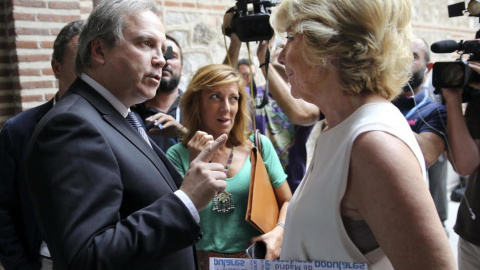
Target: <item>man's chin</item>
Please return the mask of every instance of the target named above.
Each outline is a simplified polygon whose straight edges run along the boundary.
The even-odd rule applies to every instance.
[[[156,89],[148,91],[148,94],[146,95],[147,99],[152,99],[154,96],[155,98],[156,92],[157,94],[158,86]]]
[[[142,93],[142,95],[139,95],[139,99],[143,101],[139,102],[140,103],[142,103],[155,97],[157,89],[158,88],[153,89],[149,89]]]
[[[161,92],[164,93],[169,93],[175,90],[176,88],[177,90],[178,84],[174,87],[171,87],[173,86],[169,84],[165,85],[160,84],[159,88],[157,89],[157,93]]]

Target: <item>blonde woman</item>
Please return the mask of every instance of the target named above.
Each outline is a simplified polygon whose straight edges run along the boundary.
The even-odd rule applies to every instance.
[[[412,60],[410,19],[412,14],[411,0],[373,0],[363,1],[341,0],[283,0],[272,15],[271,22],[277,32],[286,33],[288,41],[279,56],[279,63],[284,64],[293,96],[315,104],[325,115],[325,127],[317,141],[313,160],[291,202],[288,211],[280,259],[337,261],[367,263],[370,269],[455,269],[454,259],[427,187],[424,160],[420,149],[404,117],[389,101],[397,95],[408,80]]]

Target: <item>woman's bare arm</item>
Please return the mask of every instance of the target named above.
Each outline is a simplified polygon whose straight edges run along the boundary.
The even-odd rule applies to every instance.
[[[367,222],[378,242],[385,252],[395,269],[433,269],[437,270],[448,269],[456,269],[454,258],[445,232],[438,217],[434,204],[425,181],[422,176],[421,168],[413,153],[405,143],[393,135],[379,131],[363,133],[355,141],[352,152],[348,184],[346,196],[357,208],[361,217]]]

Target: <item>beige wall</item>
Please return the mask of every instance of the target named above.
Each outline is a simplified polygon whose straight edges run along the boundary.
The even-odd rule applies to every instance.
[[[50,60],[53,42],[57,33],[69,21],[81,18],[85,19],[99,0],[3,0],[0,4],[0,90],[0,126],[9,118],[20,112],[43,103],[50,99],[57,90],[57,83],[50,67]],[[157,0],[163,7],[163,20],[168,33],[175,37],[182,46],[184,54],[184,76],[180,86],[185,86],[191,73],[202,65],[222,62],[225,55],[224,39],[221,33],[221,25],[224,12],[235,4],[235,0]],[[415,6],[416,14],[413,25],[416,34],[425,38],[429,43],[445,39],[473,39],[479,27],[478,18],[461,17],[457,18],[448,18],[447,5],[457,1],[438,0],[432,1],[413,0]],[[454,59],[453,55],[440,55],[432,54],[432,60]],[[246,46],[242,46],[241,54],[246,55]],[[252,44],[252,56],[255,56],[255,45]]]
[[[449,18],[448,13],[447,5],[460,2],[462,0],[437,0],[433,1],[411,0],[413,1],[416,14],[415,15],[412,24],[415,34],[422,37],[430,44],[436,41],[448,39],[455,40],[457,41],[474,39],[476,32],[480,28],[479,19],[478,17],[470,17],[466,16]],[[458,56],[455,54],[436,54],[432,53],[431,55],[433,61],[453,60]]]

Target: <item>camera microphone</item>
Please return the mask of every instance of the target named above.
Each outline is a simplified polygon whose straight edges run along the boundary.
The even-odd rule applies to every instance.
[[[451,40],[442,40],[444,41],[439,41],[432,44],[431,47],[431,51],[435,53],[449,53],[454,52],[459,49],[460,45],[457,41]]]

